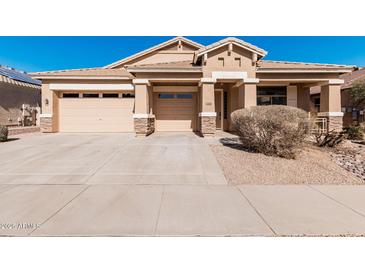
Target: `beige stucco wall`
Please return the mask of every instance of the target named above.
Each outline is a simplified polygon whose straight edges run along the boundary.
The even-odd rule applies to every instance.
[[[321,95],[320,100],[321,102],[320,107],[320,111],[323,112],[341,112],[341,86],[339,85],[325,85],[321,87]]]
[[[215,91],[214,84],[212,83],[206,83],[202,84],[202,94],[201,98],[202,106],[202,112],[215,112]]]
[[[178,49],[178,41],[173,45],[171,45],[152,52],[148,54],[132,60],[121,65],[116,68],[122,67],[126,65],[134,65],[149,64],[169,62],[184,61],[189,60],[193,60],[194,52],[197,48],[195,48],[184,43],[182,43],[182,47]]]
[[[252,106],[256,106],[257,102],[257,89],[256,84],[244,84],[238,87],[238,107],[241,108],[247,108]]]
[[[135,87],[135,113],[138,114],[149,114],[150,110],[149,107],[150,99],[150,95],[149,97],[150,92],[148,86],[145,84],[136,84]]]
[[[53,91],[49,89],[49,83],[42,83],[42,89],[41,87],[42,97],[42,114],[52,114],[53,112]],[[46,104],[46,100],[48,100],[48,104]]]
[[[319,80],[330,79],[337,79],[339,78],[339,74],[335,73],[263,73],[257,72],[257,76],[261,81],[278,80],[285,82],[292,79],[297,80],[295,79],[303,80],[306,82],[311,82],[308,80],[313,80],[314,83]]]
[[[27,104],[33,107],[39,107],[41,103],[41,94],[40,89],[33,88],[1,82],[0,83],[0,125],[17,125],[17,121],[18,117],[21,117],[22,112],[21,110],[22,104]]]
[[[213,71],[242,71],[247,72],[249,78],[255,78],[256,74],[255,66],[252,61],[252,54],[251,52],[238,47],[234,46],[231,52],[228,52],[228,45],[223,47],[222,47],[207,53],[207,58],[206,63],[203,67],[203,73],[204,77],[211,77]],[[224,65],[221,63],[224,62]]]
[[[171,72],[167,72],[161,73],[163,72],[154,73],[142,72],[138,72],[140,73],[135,73],[136,77],[136,78],[143,79],[149,79],[153,81],[155,79],[162,79],[166,80],[171,79],[172,82],[180,83],[184,82],[188,82],[187,80],[198,83],[202,77],[202,73],[198,72],[198,73],[185,72],[181,73]],[[178,81],[181,79],[181,82]]]
[[[287,104],[288,106],[297,107],[298,105],[297,100],[298,102],[298,90],[296,85],[289,85],[291,86],[287,86]]]

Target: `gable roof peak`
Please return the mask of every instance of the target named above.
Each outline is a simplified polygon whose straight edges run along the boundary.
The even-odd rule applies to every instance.
[[[182,36],[178,36],[157,45],[149,48],[140,52],[138,52],[135,54],[122,59],[106,66],[103,67],[106,68],[114,68],[118,66],[120,66],[135,59],[139,58],[152,52],[160,49],[180,41],[185,43],[196,48],[197,50],[204,47],[204,46],[200,44]]]
[[[240,39],[235,37],[227,37],[200,49],[196,51],[194,61],[195,61],[195,63],[199,56],[200,56],[206,53],[215,49],[226,45],[230,43],[232,43],[236,45],[252,52],[258,54],[261,58],[267,55],[267,51]]]

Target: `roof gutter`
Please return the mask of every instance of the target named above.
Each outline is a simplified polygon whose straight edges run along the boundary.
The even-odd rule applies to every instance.
[[[146,72],[159,72],[184,73],[201,73],[203,69],[199,68],[186,69],[168,68],[157,68],[159,69],[153,68],[127,68],[127,71],[131,73]]]
[[[341,68],[343,69],[331,69],[327,70],[313,69],[276,69],[259,69],[255,72],[260,73],[348,73],[354,71],[351,69],[345,69]]]
[[[128,80],[133,79],[129,77],[117,76],[47,76],[49,75],[45,76],[40,75],[38,76],[32,76],[32,78],[41,80],[44,79],[68,79],[87,80]]]

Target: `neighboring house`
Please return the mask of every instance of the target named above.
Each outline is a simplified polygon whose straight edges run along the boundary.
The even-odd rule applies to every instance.
[[[344,114],[343,119],[343,126],[346,127],[354,123],[365,122],[365,105],[359,106],[355,106],[352,101],[351,96],[349,92],[352,87],[353,83],[357,81],[365,81],[365,68],[360,68],[349,73],[341,75],[340,78],[344,80],[344,82],[341,86],[341,110]],[[320,97],[321,91],[319,86],[311,88],[311,95],[312,108],[311,110],[313,114],[318,114],[321,101]]]
[[[27,105],[30,107],[40,107],[41,103],[41,82],[32,78],[24,72],[15,70],[15,69],[4,66],[0,66],[0,125],[14,126],[19,124],[19,120],[22,120],[25,109],[23,112],[23,105]]]
[[[34,78],[42,80],[42,104],[41,127],[44,132],[132,132],[145,136],[155,131],[196,131],[205,136],[212,135],[218,130],[232,130],[230,115],[234,110],[257,105],[281,104],[298,107],[310,111],[310,87],[322,85],[322,98],[321,111],[318,115],[327,119],[329,128],[340,129],[342,125],[340,86],[343,82],[340,78],[341,74],[350,72],[355,68],[351,66],[273,61],[262,60],[268,52],[262,49],[236,38],[227,38],[207,46],[202,45],[182,37],[178,37],[101,68],[67,70],[33,73]]]

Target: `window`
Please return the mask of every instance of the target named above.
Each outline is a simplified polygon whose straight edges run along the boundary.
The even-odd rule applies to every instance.
[[[98,98],[99,96],[99,94],[97,93],[83,93],[82,97],[85,98]]]
[[[219,66],[224,67],[224,58],[220,58],[222,57],[218,58],[218,60]]]
[[[119,97],[118,93],[103,93],[103,98],[118,98]]]
[[[321,111],[320,110],[320,97],[316,97],[315,99],[314,97],[314,106],[317,112]]]
[[[63,93],[62,96],[64,98],[79,98],[79,94],[77,93]]]
[[[241,67],[241,58],[235,58],[234,60],[237,67]]]
[[[179,93],[181,94],[177,94],[176,97],[178,99],[191,99],[193,98],[193,94],[189,93]]]
[[[287,105],[287,93],[286,88],[287,87],[284,86],[280,87],[258,87],[257,92],[257,105]]]
[[[161,99],[191,99],[193,98],[193,94],[191,93],[159,93],[158,98]]]
[[[168,93],[160,93],[158,96],[159,99],[172,99],[174,98],[174,94]]]
[[[122,96],[122,98],[135,98],[135,94],[131,93],[123,93]]]

